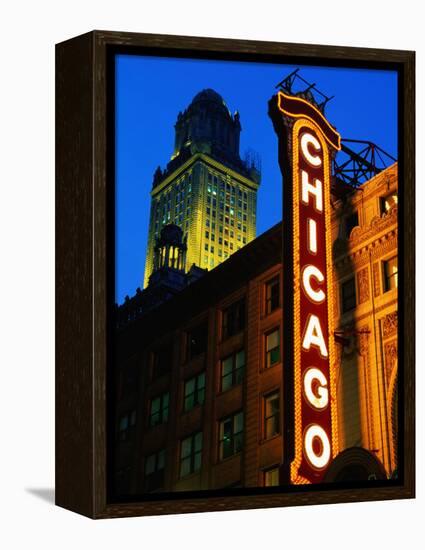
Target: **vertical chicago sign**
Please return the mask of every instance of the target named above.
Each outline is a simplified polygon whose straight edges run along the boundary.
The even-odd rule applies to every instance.
[[[332,261],[330,207],[331,154],[340,148],[340,137],[312,101],[280,92],[269,102],[269,112],[279,139],[279,159],[284,181],[283,234],[284,250],[283,264],[284,280],[284,386],[285,403],[284,410],[284,464],[282,482],[296,484],[321,482],[328,466],[338,452],[338,442],[334,367]]]

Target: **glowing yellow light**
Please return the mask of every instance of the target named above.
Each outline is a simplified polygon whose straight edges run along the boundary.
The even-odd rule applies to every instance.
[[[316,254],[317,252],[317,225],[316,221],[310,218],[308,220],[308,248],[310,252],[311,253]]]
[[[321,151],[321,147],[320,143],[312,134],[308,133],[304,133],[301,138],[300,142],[301,150],[305,159],[308,163],[314,167],[319,167],[322,165],[322,161],[321,156],[317,155],[312,155],[307,147],[311,144],[316,151]]]
[[[318,303],[323,302],[326,296],[324,291],[322,289],[314,290],[311,285],[311,280],[312,278],[316,279],[321,284],[325,279],[323,274],[316,266],[308,265],[303,269],[302,278],[303,287],[307,295],[313,302]]]
[[[328,383],[326,377],[321,370],[315,367],[311,367],[304,373],[304,392],[309,403],[315,408],[319,410],[326,408],[329,402],[329,398]],[[317,394],[314,393],[313,388],[313,382],[316,381],[320,384],[317,387]]]
[[[309,203],[309,194],[312,194],[315,198],[315,209],[320,212],[324,211],[323,210],[323,192],[322,182],[315,178],[311,184],[309,181],[309,176],[306,171],[302,170],[301,172],[302,188],[302,202],[308,205]]]
[[[332,147],[338,150],[342,149],[341,148],[341,139],[340,135],[332,126],[326,119],[320,111],[309,102],[301,98],[287,95],[282,92],[278,92],[278,106],[281,111],[285,114],[293,118],[305,119],[314,124],[311,124],[312,129],[318,129],[321,133],[321,134]],[[284,98],[288,99],[291,101],[295,101],[304,103],[308,105],[318,116],[322,121],[331,131],[335,135],[337,139],[337,145],[334,144],[322,131],[319,127],[316,121],[314,121],[311,117],[304,113],[302,114],[298,114],[292,113],[284,109],[281,105],[281,99]]]
[[[321,356],[326,358],[328,357],[328,353],[324,339],[322,330],[319,318],[315,314],[310,314],[308,319],[307,326],[303,340],[302,346],[307,352],[312,345],[318,348]]]
[[[304,438],[304,447],[305,453],[312,466],[318,469],[322,469],[326,467],[329,462],[331,455],[331,451],[330,442],[328,436],[323,428],[317,424],[313,424],[307,428]],[[318,455],[314,450],[313,443],[316,438],[320,441],[321,452]]]
[[[295,456],[290,469],[291,482],[295,484],[307,484],[312,482],[299,472],[303,459],[303,420],[302,416],[303,384],[301,373],[301,335],[300,299],[301,283],[300,273],[296,271],[294,275],[294,398]],[[299,116],[292,129],[292,142],[293,208],[292,212],[293,218],[292,246],[294,266],[300,266],[300,210],[299,206],[301,181],[299,166],[300,143],[299,134],[307,128],[313,132],[320,130],[316,124]],[[327,295],[332,297],[333,287],[332,238],[331,231],[331,214],[329,206],[331,202],[330,191],[330,157],[325,139],[321,131],[316,135],[323,149],[323,194],[324,204],[328,207],[324,208],[325,220],[326,274]],[[332,338],[329,338],[328,344],[329,362],[329,390],[330,396],[336,396],[336,368],[335,345]],[[330,399],[332,425],[331,429],[332,451],[332,458],[336,457],[339,452],[337,404],[337,399]],[[313,253],[317,253],[317,230],[313,219],[310,228],[310,239],[309,250]],[[326,303],[328,314],[328,334],[332,333],[334,320],[333,305],[333,299],[328,299]]]

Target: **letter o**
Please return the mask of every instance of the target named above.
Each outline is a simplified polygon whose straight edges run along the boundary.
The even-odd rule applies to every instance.
[[[304,440],[304,450],[307,458],[313,467],[320,470],[326,467],[331,457],[331,448],[329,439],[324,429],[320,425],[314,424],[308,427],[305,433]],[[313,448],[313,444],[315,437],[320,440],[322,448],[320,454],[316,454]]]

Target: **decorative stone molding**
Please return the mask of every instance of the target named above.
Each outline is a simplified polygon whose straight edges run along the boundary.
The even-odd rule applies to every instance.
[[[395,339],[385,344],[384,349],[384,368],[386,383],[388,388],[388,386],[391,378],[391,374],[396,363],[398,354],[398,349],[397,340]]]
[[[398,323],[398,312],[396,311],[385,316],[383,320],[382,321],[382,327],[383,337],[386,338],[392,335],[397,333]]]
[[[359,304],[361,304],[369,300],[370,295],[369,286],[369,280],[368,267],[365,267],[358,272],[357,277]]]
[[[379,266],[379,262],[375,262],[373,265],[373,275],[374,293],[375,297],[380,295],[381,288],[380,273]]]

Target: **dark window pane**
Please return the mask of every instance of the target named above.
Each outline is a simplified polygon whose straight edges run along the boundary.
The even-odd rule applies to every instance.
[[[277,277],[268,282],[266,286],[266,313],[269,314],[273,311],[278,308],[280,304],[279,287],[279,278]]]
[[[266,369],[272,366],[280,361],[280,333],[279,329],[278,329],[266,335]]]
[[[187,411],[194,407],[195,405],[204,403],[205,393],[205,373],[202,373],[195,377],[185,382],[185,395],[184,410]]]
[[[384,292],[394,289],[398,287],[398,259],[396,255],[395,257],[383,262],[384,280]]]
[[[264,416],[264,425],[265,431],[264,435],[266,439],[272,437],[280,432],[280,423],[279,400],[279,393],[275,393],[265,397]]]
[[[246,300],[242,299],[229,307],[223,311],[223,323],[222,327],[223,339],[225,339],[238,333],[245,328],[245,301]]]
[[[207,348],[208,329],[206,323],[205,323],[191,330],[188,334],[188,359],[190,359],[201,354],[205,352]]]
[[[358,212],[353,212],[352,214],[348,215],[345,219],[345,235],[348,239],[353,228],[358,226],[359,225],[359,221]]]
[[[172,366],[172,345],[167,345],[163,348],[155,351],[153,361],[153,370],[152,375],[154,379],[170,371]]]
[[[341,286],[342,305],[342,309],[343,313],[351,310],[355,308],[356,304],[356,294],[355,281],[354,277],[347,281],[343,282]]]

